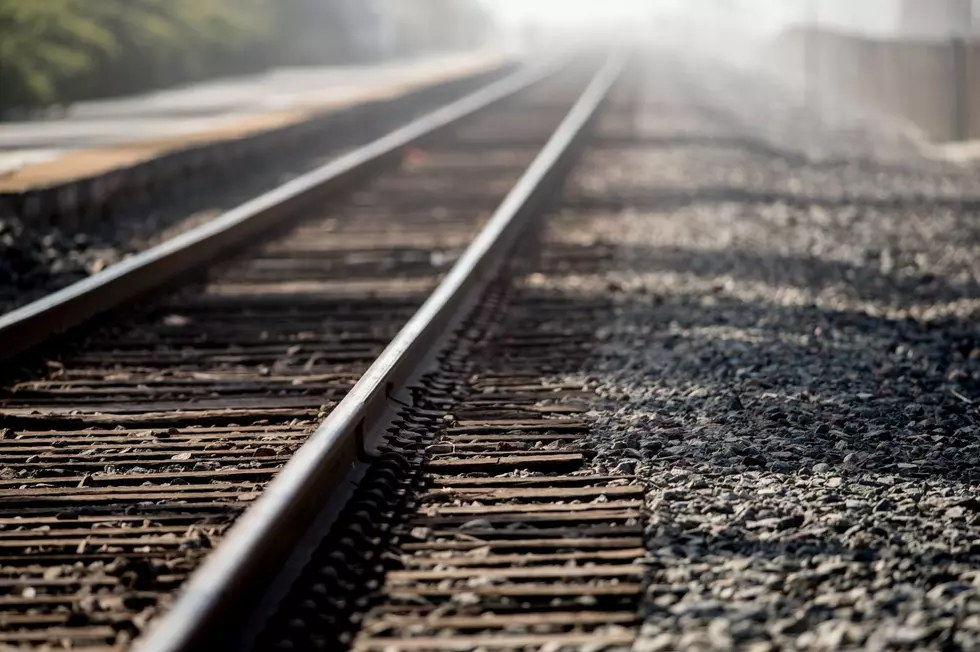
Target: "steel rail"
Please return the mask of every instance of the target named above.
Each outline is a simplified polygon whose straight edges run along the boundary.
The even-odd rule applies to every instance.
[[[291,217],[314,200],[341,191],[386,163],[396,159],[401,152],[551,76],[568,64],[568,58],[555,58],[537,66],[519,71],[413,121],[366,145],[338,157],[315,169],[224,213],[205,224],[155,246],[25,306],[0,316],[0,361],[20,354],[56,335],[75,327],[204,265]]]
[[[505,263],[506,256],[547,197],[563,182],[602,104],[625,66],[624,54],[611,54],[556,131],[443,281],[350,391],[297,452],[252,507],[247,510],[183,588],[171,612],[162,618],[138,644],[139,652],[180,652],[221,649],[229,637],[229,622],[249,611],[248,596],[255,585],[271,582],[268,576],[304,535],[333,491],[343,484],[363,456],[374,454],[385,424],[397,408],[393,395],[424,369]]]

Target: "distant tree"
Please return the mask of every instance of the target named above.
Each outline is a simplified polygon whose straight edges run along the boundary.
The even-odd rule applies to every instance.
[[[44,2],[32,2],[28,0],[0,0],[0,104],[13,104],[19,102],[51,102],[59,99],[59,83],[90,71],[97,56],[114,56],[118,51],[118,44],[114,35],[98,14],[88,10],[75,0],[48,0]]]
[[[473,43],[474,26],[481,22],[475,0],[0,0],[0,111],[13,106],[36,106],[133,92],[220,75],[253,72],[274,65],[306,65],[356,61],[386,55],[465,46]]]

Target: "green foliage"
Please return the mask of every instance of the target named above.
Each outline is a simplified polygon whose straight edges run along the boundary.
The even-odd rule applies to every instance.
[[[388,20],[399,31],[398,42],[412,42],[412,49],[423,49],[420,39],[452,46],[432,25],[445,25],[448,16],[472,0],[0,0],[0,111],[10,107],[31,107],[134,92],[219,75],[249,73],[275,65],[330,63],[356,58],[358,50],[366,50],[382,20]],[[430,25],[428,38],[406,33],[419,30],[419,23]],[[396,17],[412,13],[412,19]]]
[[[234,58],[240,59],[241,70],[254,69],[265,62],[246,56],[251,52],[261,53],[272,34],[274,0],[0,0],[0,107],[47,104],[148,88],[159,84],[194,79],[210,73],[232,72]]]
[[[87,72],[94,55],[114,56],[118,45],[112,33],[96,16],[81,10],[81,3],[70,0],[49,0],[42,2],[0,0],[0,103],[7,103],[8,92],[15,99],[33,99],[40,102],[56,100],[58,83],[73,76]]]

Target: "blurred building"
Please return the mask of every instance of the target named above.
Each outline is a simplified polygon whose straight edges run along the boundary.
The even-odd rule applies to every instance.
[[[280,19],[290,40],[284,46],[284,61],[294,65],[305,65],[380,60],[397,56],[408,56],[428,52],[466,49],[480,46],[485,42],[489,21],[476,0],[288,0],[277,5]]]
[[[902,0],[901,31],[906,35],[931,38],[947,38],[957,35],[980,34],[980,18],[977,14],[980,10],[980,3],[973,0]]]
[[[489,18],[476,1],[472,0],[374,0],[373,4],[387,23],[384,35],[386,39],[385,49],[396,54],[416,53],[430,51],[465,49],[479,46],[485,42],[489,26]]]

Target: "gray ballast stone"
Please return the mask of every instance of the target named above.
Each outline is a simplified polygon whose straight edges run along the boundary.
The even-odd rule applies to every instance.
[[[556,215],[549,234],[578,246],[605,247],[612,253],[608,268],[572,278],[558,274],[534,282],[574,297],[590,292],[613,299],[610,321],[597,336],[592,364],[578,381],[595,392],[591,446],[596,470],[639,473],[647,489],[646,541],[651,572],[638,650],[684,649],[809,650],[980,649],[980,201],[980,175],[974,170],[922,160],[902,137],[836,111],[819,117],[793,108],[786,91],[753,77],[681,60],[649,64],[643,142],[589,151],[566,192],[567,215],[592,215],[587,229]],[[619,134],[626,128],[610,116],[600,126],[600,134]]]

